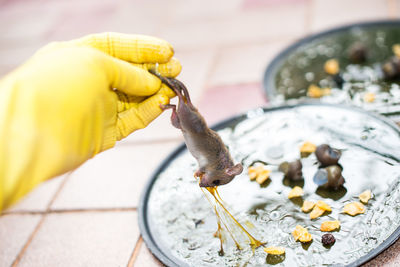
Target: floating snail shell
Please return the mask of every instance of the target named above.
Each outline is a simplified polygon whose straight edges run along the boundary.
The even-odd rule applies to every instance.
[[[293,162],[284,162],[280,164],[279,169],[280,171],[284,173],[285,177],[286,177],[291,180],[295,181],[303,179],[302,168],[302,164],[300,160],[297,160]]]
[[[319,169],[314,176],[313,180],[317,185],[329,188],[333,188],[336,189],[343,185],[345,181],[342,175],[342,168],[337,165],[333,165],[328,167]]]
[[[325,166],[336,165],[340,159],[341,153],[338,149],[331,148],[328,144],[323,144],[318,146],[315,152],[315,154],[318,160],[321,164],[321,166]]]
[[[352,63],[363,63],[367,60],[368,54],[368,50],[364,44],[360,42],[354,42],[349,49],[349,58]]]

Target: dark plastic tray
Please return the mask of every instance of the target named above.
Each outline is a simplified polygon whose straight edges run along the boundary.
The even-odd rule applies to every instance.
[[[162,162],[150,178],[142,193],[139,205],[138,214],[139,228],[146,245],[154,256],[167,266],[188,266],[187,264],[173,256],[172,252],[161,243],[156,234],[152,232],[150,225],[151,225],[151,218],[149,218],[148,209],[148,201],[154,185],[160,173],[167,168],[171,161],[172,161],[181,153],[187,149],[184,143],[183,143],[168,156]],[[267,112],[284,109],[290,109],[303,106],[329,106],[356,111],[363,113],[367,113],[372,119],[381,121],[396,131],[400,135],[400,129],[390,120],[374,113],[367,112],[359,108],[339,105],[315,103],[303,103],[301,104],[291,105],[269,108],[263,108],[264,112]],[[350,264],[346,265],[348,267],[354,267],[359,266],[369,261],[374,258],[394,243],[400,236],[400,227],[398,227],[385,241],[365,255],[357,259]],[[219,130],[235,124],[246,118],[246,114],[243,114],[223,121],[213,126],[212,129]]]
[[[350,35],[352,31],[360,30],[365,31],[378,29],[383,32],[387,31],[391,33],[390,41],[396,43],[400,42],[400,20],[381,20],[375,21],[351,24],[335,28],[314,34],[301,39],[295,42],[280,52],[268,65],[265,70],[263,78],[263,86],[264,92],[268,99],[273,100],[280,94],[278,87],[278,80],[277,76],[282,67],[286,63],[290,56],[299,55],[302,48],[304,48],[316,42],[324,42],[328,40],[331,42],[330,38],[337,38],[338,42],[349,44],[357,40],[357,35]],[[296,89],[291,93],[284,91],[285,99],[297,99],[304,95],[303,88],[311,83],[305,81],[303,72],[303,79],[298,75],[292,76],[296,79],[294,82]],[[314,59],[312,59],[313,71],[318,78],[324,71],[320,67],[327,58],[323,56],[318,56]],[[386,116],[400,118],[400,107],[396,105],[388,111],[383,107],[376,111],[381,114]],[[382,61],[389,57],[382,51],[376,53],[377,49],[373,49],[373,58],[369,59],[371,61],[377,60]],[[336,51],[334,57],[340,59],[340,61],[348,61],[345,51]],[[307,98],[301,102],[311,102],[319,100]],[[398,29],[399,35],[393,33]],[[390,47],[388,47],[388,54],[391,53]]]

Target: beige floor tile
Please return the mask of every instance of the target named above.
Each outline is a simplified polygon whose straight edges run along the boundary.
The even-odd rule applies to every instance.
[[[122,266],[126,266],[133,251],[136,243],[139,237],[139,232],[136,212],[79,212],[77,213],[71,213],[53,214],[47,215],[42,225],[24,254],[18,266],[23,267],[40,266],[44,267],[51,266],[64,267],[95,266],[99,267]]]
[[[66,183],[51,207],[53,209],[79,209],[102,208],[123,208],[136,207],[141,193],[145,184],[162,160],[177,147],[178,142],[169,142],[165,143],[151,143],[139,145],[119,145],[107,151],[101,153],[84,164],[70,175]]]
[[[135,144],[144,142],[148,143],[149,142],[168,141],[177,140],[182,140],[182,136],[181,131],[173,127],[170,121],[171,113],[171,109],[164,112],[157,118],[152,122],[145,128],[136,131],[124,139],[119,142],[122,144],[128,144],[135,143]],[[170,103],[175,103],[176,101],[174,100]]]
[[[351,23],[383,19],[387,19],[389,15],[388,10],[387,1],[377,0],[354,0],[350,1],[346,0],[329,1],[323,0],[314,0],[312,8],[311,31],[314,32],[326,29]]]
[[[28,240],[31,234],[36,227],[42,215],[4,215],[0,217],[0,267],[8,267],[12,264],[23,247]]]
[[[258,82],[262,81],[265,69],[270,61],[282,50],[292,43],[293,39],[285,39],[280,41],[274,41],[258,44],[221,49],[219,56],[216,61],[216,65],[210,76],[209,86],[214,86],[238,84]]]
[[[304,35],[305,31],[305,24],[306,8],[305,4],[280,5],[264,8],[247,10],[214,20],[206,20],[202,19],[194,20],[182,21],[178,18],[169,22],[160,36],[171,41],[177,49],[192,49],[202,47],[229,46],[233,44],[247,44],[255,42],[278,39],[284,37],[290,37],[294,38]]]
[[[5,211],[8,212],[33,211],[45,211],[62,183],[68,174],[65,174],[42,183],[22,199],[16,204],[7,210]]]
[[[133,266],[136,267],[154,267],[165,266],[156,258],[155,258],[149,250],[144,242],[145,241],[141,241],[141,246],[139,252],[135,261],[134,262]]]
[[[189,91],[191,99],[194,104],[197,104],[199,100],[204,92],[205,87],[210,79],[210,71],[212,71],[215,60],[216,54],[216,49],[212,48],[207,49],[190,51],[181,51],[178,49],[176,49],[176,56],[180,61],[182,65],[182,71],[178,78],[180,80],[185,84]]]
[[[178,3],[172,12],[172,14],[176,21],[180,21],[184,22],[194,20],[213,20],[231,16],[241,11],[243,0],[205,0],[201,1],[193,0],[183,0],[177,1]]]

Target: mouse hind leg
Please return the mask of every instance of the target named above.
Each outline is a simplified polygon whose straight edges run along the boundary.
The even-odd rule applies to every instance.
[[[172,125],[177,128],[180,129],[181,129],[180,121],[176,111],[176,105],[168,104],[164,105],[160,105],[161,110],[172,109],[171,120]]]

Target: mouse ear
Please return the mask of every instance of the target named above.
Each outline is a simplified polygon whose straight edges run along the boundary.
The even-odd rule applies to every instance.
[[[227,175],[231,176],[240,174],[243,170],[243,168],[242,164],[239,163],[231,167],[226,169],[225,172]]]

